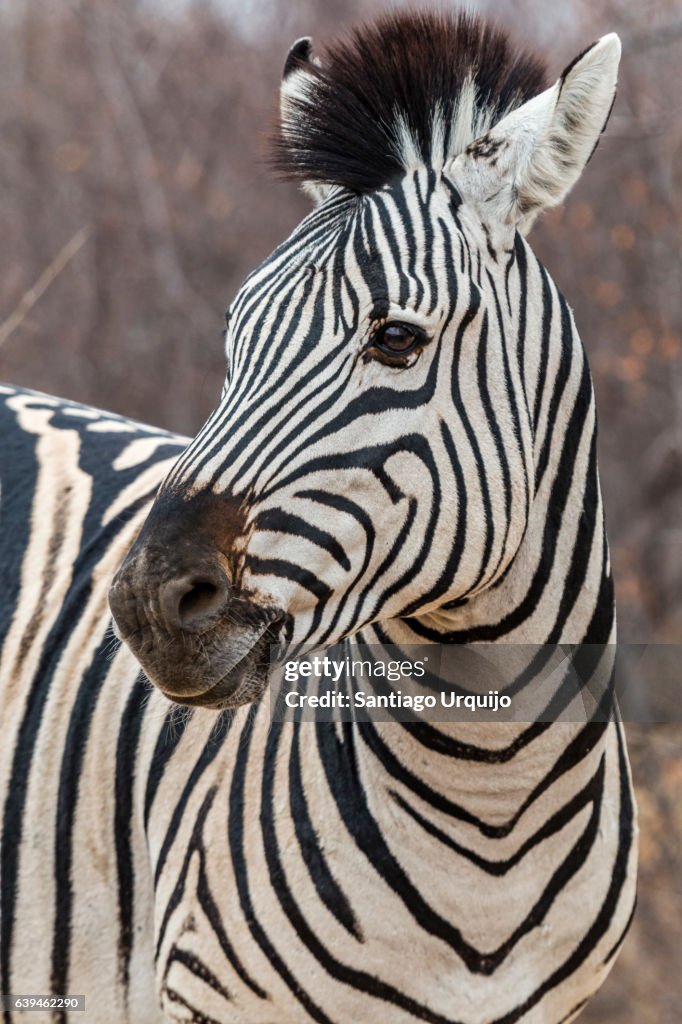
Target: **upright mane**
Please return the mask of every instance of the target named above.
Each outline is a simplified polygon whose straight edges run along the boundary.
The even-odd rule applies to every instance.
[[[319,60],[312,57],[311,40],[301,39],[291,49],[284,69],[281,112],[273,143],[272,164],[287,179],[341,186],[360,193],[375,190],[422,161],[439,168],[509,112],[545,88],[545,63],[511,43],[507,33],[485,21],[466,13],[396,13],[354,29],[349,36],[323,49]]]

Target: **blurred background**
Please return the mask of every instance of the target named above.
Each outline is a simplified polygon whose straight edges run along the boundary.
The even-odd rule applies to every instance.
[[[293,186],[273,182],[265,161],[265,144],[286,49],[304,33],[324,41],[390,5],[373,0],[297,0],[205,0],[0,0],[0,378],[123,413],[191,436],[217,401],[223,377],[222,314],[246,273],[260,262],[309,209]],[[618,30],[624,49],[618,101],[595,158],[566,203],[534,228],[532,244],[572,306],[591,361],[599,407],[601,470],[619,606],[620,638],[627,642],[682,643],[682,262],[682,3],[678,0],[570,0],[558,5],[539,0],[471,1],[468,8],[492,14],[524,44],[546,53],[552,78],[578,52],[605,31]],[[628,729],[643,830],[640,904],[635,927],[606,986],[580,1019],[587,1024],[678,1024],[682,1002],[681,729],[673,725]]]

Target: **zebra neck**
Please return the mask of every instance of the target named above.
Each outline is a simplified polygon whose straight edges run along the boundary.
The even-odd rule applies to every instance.
[[[440,821],[443,827],[485,823],[485,827],[502,836],[513,829],[516,822],[530,810],[535,815],[538,805],[545,803],[547,788],[570,769],[573,786],[587,786],[597,769],[612,727],[579,723],[515,724],[450,723],[437,725],[372,722],[344,726],[348,779],[358,779],[375,816],[385,818],[386,828],[394,827],[396,816]]]
[[[565,412],[564,445],[572,456],[569,466],[560,458],[543,466],[541,446],[538,442],[536,487],[523,540],[507,571],[493,586],[470,598],[415,617],[376,623],[364,628],[356,639],[364,644],[394,645],[404,651],[413,645],[483,643],[518,645],[613,644],[615,640],[615,606],[596,461],[594,411],[590,386],[586,409],[578,422]],[[409,724],[378,722],[356,726],[356,752],[361,771],[375,789],[394,794],[404,786],[409,793],[421,795],[455,817],[474,812],[494,826],[509,822],[534,796],[543,779],[550,778],[560,757],[570,748],[577,779],[589,780],[607,739],[606,726],[584,722],[478,723],[449,722]],[[558,410],[554,429],[563,422]]]
[[[372,712],[372,721],[354,722],[343,727],[345,758],[349,776],[360,779],[363,791],[371,795],[374,815],[386,815],[387,828],[397,812],[416,818],[427,808],[431,819],[434,811],[445,822],[478,823],[504,834],[539,800],[543,801],[546,786],[570,769],[573,783],[587,786],[599,765],[609,734],[609,725],[586,719],[580,694],[572,694],[578,714],[573,721],[542,720],[531,722],[426,720],[398,721],[400,715],[387,709]],[[613,648],[599,645],[591,650],[600,650],[599,678],[608,683]],[[518,645],[512,654],[528,663],[538,652],[538,645]],[[544,690],[549,707],[560,704],[567,719],[572,713],[564,707],[562,694]],[[497,665],[504,665],[508,652],[504,650]]]

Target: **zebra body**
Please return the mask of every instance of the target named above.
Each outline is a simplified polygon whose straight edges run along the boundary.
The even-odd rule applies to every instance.
[[[3,987],[10,991],[85,991],[88,1022],[188,1020],[187,1005],[220,1022],[395,1020],[465,1021],[560,1020],[599,985],[630,914],[631,884],[619,886],[618,870],[632,873],[629,782],[616,727],[610,725],[596,740],[577,725],[556,724],[510,757],[512,744],[528,727],[499,725],[494,734],[497,761],[439,754],[415,776],[408,767],[424,761],[424,744],[396,726],[272,725],[267,702],[216,725],[214,712],[198,708],[185,720],[160,692],[150,691],[125,645],[112,651],[106,595],[110,575],[141,525],[151,498],[182,445],[179,439],[44,396],[7,389],[3,404],[3,481],[20,480],[3,543],[10,547],[20,526],[31,530],[25,557],[4,580],[15,614],[3,616],[3,758],[5,846],[3,864]],[[521,1016],[517,1013],[575,953],[585,930],[575,905],[591,906],[597,935],[568,1001],[560,985]],[[571,771],[536,797],[516,824],[505,828],[550,772],[571,740],[577,745]],[[486,749],[485,726],[453,725],[451,739]],[[536,923],[524,897],[529,885],[555,901]],[[569,852],[570,886],[551,882]],[[568,806],[565,823],[546,828],[557,807]],[[43,501],[53,502],[54,516],[38,515]],[[500,961],[492,977],[485,953]],[[511,952],[503,953],[512,932],[519,931]],[[21,640],[29,634],[33,644],[22,656]]]
[[[524,86],[512,60],[493,111],[472,107],[471,74],[463,74],[451,134],[431,127],[429,160],[412,145],[407,114],[394,140],[402,175],[365,187],[354,165],[352,185],[309,154],[310,138],[287,128],[283,142],[320,205],[247,281],[231,309],[227,340],[229,372],[220,405],[193,443],[69,403],[9,388],[3,393],[0,527],[3,750],[0,987],[4,991],[87,992],[86,1021],[200,1021],[253,1024],[431,1021],[435,1024],[562,1024],[577,1015],[611,967],[632,915],[636,864],[635,815],[622,731],[617,724],[273,724],[263,692],[262,649],[276,635],[294,653],[306,644],[507,642],[608,644],[616,636],[612,588],[596,464],[594,402],[587,365],[569,308],[517,229],[565,192],[580,171],[608,112],[615,82],[614,43],[601,41],[543,94],[533,70]],[[283,92],[284,119],[324,94],[328,84],[303,41],[289,55]],[[106,591],[126,552],[109,598],[124,645],[112,640]],[[394,22],[419,38],[445,22]],[[506,195],[505,161],[514,159],[515,187]],[[526,152],[534,130],[541,142],[539,164]]]

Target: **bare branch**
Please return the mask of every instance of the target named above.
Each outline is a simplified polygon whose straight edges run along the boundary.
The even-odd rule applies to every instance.
[[[90,231],[89,225],[80,228],[62,248],[42,273],[34,285],[24,293],[16,308],[0,326],[0,346],[1,348],[11,335],[24,320],[30,311],[61,272],[80,250],[88,238]]]

